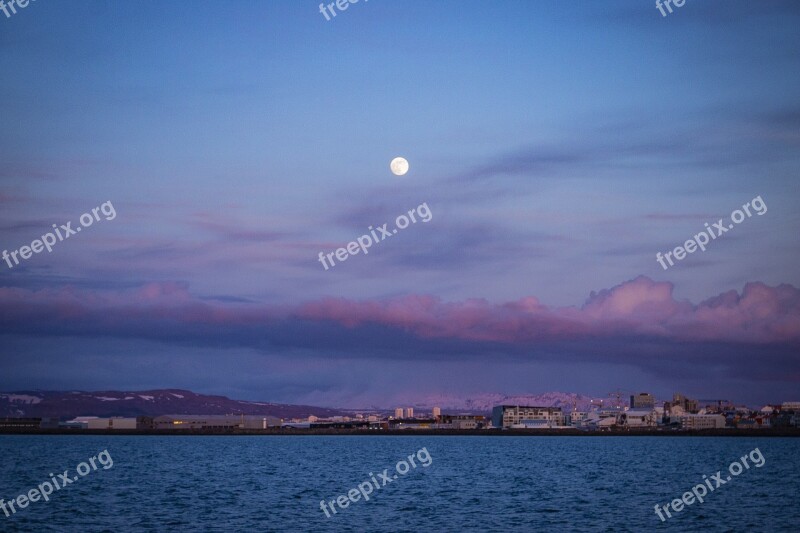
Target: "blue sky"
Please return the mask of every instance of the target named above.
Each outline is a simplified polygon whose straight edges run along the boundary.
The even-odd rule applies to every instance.
[[[776,401],[798,389],[798,303],[793,292],[782,301],[781,283],[797,288],[800,127],[799,10],[795,2],[690,2],[665,18],[648,2],[358,2],[327,22],[314,2],[70,3],[39,1],[0,21],[0,66],[4,90],[0,127],[0,246],[11,251],[108,200],[119,216],[1,274],[4,355],[11,369],[0,378],[0,388],[150,388],[176,386],[255,399],[353,405],[439,392],[578,390],[596,394],[619,388],[740,395],[742,401]],[[544,338],[535,331],[507,338],[508,324],[481,337],[439,322],[476,299],[486,303],[486,320],[528,324],[529,315],[506,317],[504,305],[532,296],[558,321],[589,304],[592,292],[615,288],[633,300],[628,333],[608,329],[602,316],[574,338]],[[775,289],[753,308],[713,320],[753,332],[756,319],[765,336],[746,338],[727,330],[712,338],[683,338],[678,324],[706,323],[701,303],[729,291],[743,292],[749,282]],[[316,256],[337,248],[426,201],[434,217],[327,272]],[[656,251],[665,253],[759,194],[769,208],[665,272],[655,260]],[[348,320],[332,310],[310,319],[304,310],[328,299],[390,309],[382,319]],[[227,314],[216,341],[192,331],[154,336],[202,315],[205,324]],[[132,307],[161,317],[161,322],[76,324],[99,310],[122,320]],[[664,284],[672,284],[668,301],[695,305],[691,312],[649,317],[648,310],[664,303]],[[391,302],[413,309],[439,310],[421,327],[399,319]],[[387,163],[398,154],[410,160],[411,172],[393,177]],[[615,347],[625,339],[624,360],[602,355],[597,336]],[[676,363],[670,371],[642,362],[673,350]],[[753,377],[744,364],[784,369]],[[261,333],[239,329],[255,317],[264,321]],[[381,376],[386,374],[421,377],[411,385]],[[737,354],[704,360],[723,346]],[[294,332],[294,318],[316,333]],[[36,306],[17,313],[11,303]],[[40,326],[21,325],[23,315]]]

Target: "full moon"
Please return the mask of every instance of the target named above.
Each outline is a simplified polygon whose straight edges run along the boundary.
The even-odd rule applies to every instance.
[[[409,168],[409,164],[407,160],[401,157],[397,157],[391,161],[390,166],[392,173],[398,176],[404,175],[408,172]]]

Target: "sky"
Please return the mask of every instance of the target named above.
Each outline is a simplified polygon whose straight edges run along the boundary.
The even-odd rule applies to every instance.
[[[0,263],[0,390],[134,390],[180,388],[244,399],[343,407],[391,407],[439,394],[578,392],[602,397],[617,389],[759,404],[800,399],[800,185],[800,4],[781,0],[688,2],[664,17],[650,1],[566,2],[359,1],[326,21],[317,2],[58,2],[39,0],[0,21],[0,249],[16,253],[64,225],[81,231]],[[662,257],[720,221],[724,232],[671,266]],[[390,236],[340,260],[335,252],[385,224]],[[389,161],[406,157],[411,170],[401,177],[390,172]],[[395,218],[411,211],[418,220],[399,230]]]

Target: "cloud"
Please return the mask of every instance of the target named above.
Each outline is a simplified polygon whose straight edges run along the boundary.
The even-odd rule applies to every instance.
[[[483,300],[470,300],[458,303],[446,303],[429,296],[411,296],[385,302],[355,302],[343,299],[329,299],[304,305],[298,309],[297,316],[318,321],[332,321],[349,328],[371,324],[377,324],[411,332],[420,338],[447,338],[515,344],[590,339],[608,339],[619,335],[662,339],[677,342],[691,341],[748,343],[752,344],[800,342],[800,291],[792,286],[769,287],[761,283],[748,283],[741,294],[731,291],[696,305],[673,298],[673,284],[639,277],[615,287],[593,293],[582,307],[549,308],[531,297],[500,305],[493,305]]]
[[[206,231],[226,241],[261,242],[268,242],[277,240],[285,235],[278,232],[264,230],[259,228],[248,228],[246,225],[236,221],[213,213],[194,213],[191,222],[193,226]]]
[[[608,289],[593,292],[581,307],[548,307],[532,296],[496,305],[480,298],[450,303],[429,295],[412,295],[386,300],[356,301],[332,297],[294,306],[277,306],[195,297],[184,283],[150,283],[135,289],[106,291],[71,288],[32,290],[20,288],[0,288],[0,325],[7,334],[35,336],[112,337],[160,341],[173,344],[227,348],[252,348],[265,353],[293,350],[317,357],[323,354],[344,359],[447,360],[462,358],[500,357],[519,361],[568,360],[632,365],[654,372],[673,365],[725,367],[731,372],[741,372],[745,366],[750,379],[797,379],[800,374],[800,290],[787,284],[771,287],[759,282],[747,283],[741,293],[731,290],[697,304],[674,298],[672,284],[639,277]]]

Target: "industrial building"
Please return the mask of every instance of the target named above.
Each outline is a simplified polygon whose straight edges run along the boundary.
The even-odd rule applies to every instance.
[[[153,428],[153,419],[149,417],[119,417],[101,418],[88,418],[86,421],[86,429],[95,430],[126,430],[149,429]]]
[[[652,408],[636,409],[630,409],[622,413],[619,418],[620,425],[630,428],[657,427],[658,417],[655,410]]]
[[[255,415],[164,415],[154,418],[154,429],[165,430],[222,430],[245,429],[264,429],[281,426],[281,420],[275,417]]]
[[[486,420],[484,416],[476,415],[453,415],[444,417],[443,422],[449,422],[452,429],[461,430],[481,429],[486,427]]]
[[[493,407],[492,416],[492,424],[496,428],[527,427],[548,428],[564,426],[564,417],[560,407],[524,406],[501,405]]]
[[[43,429],[54,429],[58,428],[58,419],[53,417],[35,418],[17,418],[5,417],[0,419],[0,429],[9,430],[20,430]]]

